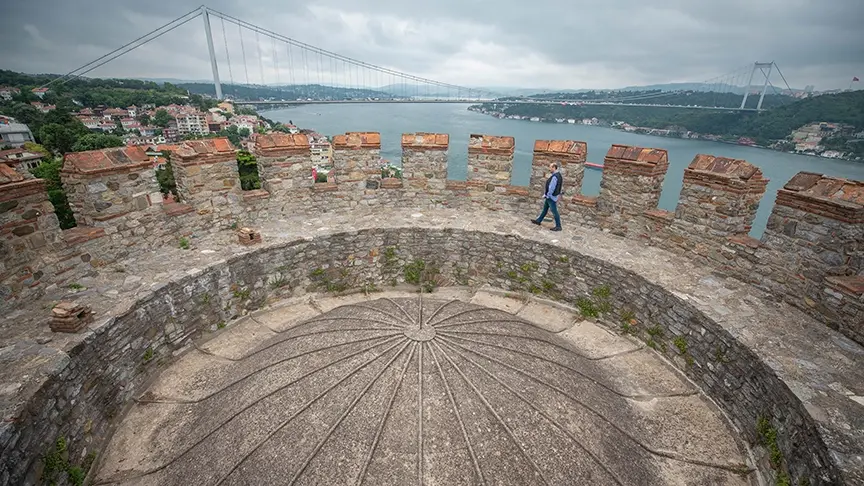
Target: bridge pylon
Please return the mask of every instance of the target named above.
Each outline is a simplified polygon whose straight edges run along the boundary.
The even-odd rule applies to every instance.
[[[758,69],[764,77],[764,82],[756,110],[761,110],[762,104],[770,82],[770,76],[775,66],[773,61],[765,63],[756,61],[753,65],[745,90],[743,99],[741,104],[740,109],[744,110],[749,95],[755,73]],[[765,70],[767,67],[767,73]]]
[[[211,30],[210,18],[207,6],[201,5],[201,15],[204,23],[206,39],[209,51],[216,97],[219,101],[223,100],[223,96],[215,52]]]

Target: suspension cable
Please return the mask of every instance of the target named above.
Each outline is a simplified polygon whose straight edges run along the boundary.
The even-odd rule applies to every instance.
[[[195,9],[152,31],[84,65],[46,83],[41,88],[47,87],[55,83],[59,82],[63,84],[73,79],[78,78],[115,59],[144,45],[181,26],[198,17],[201,13],[200,8]]]

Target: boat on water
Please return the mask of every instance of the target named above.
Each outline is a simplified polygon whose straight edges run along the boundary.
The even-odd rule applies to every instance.
[[[604,166],[601,164],[586,162],[584,164],[585,166],[590,168],[602,170]]]

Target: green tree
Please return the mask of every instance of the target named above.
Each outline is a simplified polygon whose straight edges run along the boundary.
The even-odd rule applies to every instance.
[[[113,135],[92,133],[83,136],[79,138],[72,148],[72,151],[76,152],[115,147],[121,147],[125,144],[122,139]]]
[[[257,159],[249,152],[245,150],[242,150],[237,153],[237,159],[239,175],[242,190],[252,190],[261,188],[261,180],[258,172]]]
[[[79,137],[86,135],[89,131],[82,124],[83,131],[73,125],[50,123],[45,125],[39,130],[38,135],[40,141],[43,146],[53,152],[64,154],[73,150],[73,146],[77,141]]]
[[[159,127],[166,128],[172,120],[171,115],[164,109],[159,108],[155,113],[152,120],[155,125]]]
[[[251,133],[249,129],[244,127],[237,130],[237,134],[238,133],[240,137],[245,138],[249,137]]]
[[[60,172],[63,163],[62,159],[58,158],[53,160],[46,160],[30,171],[34,176],[45,180],[49,200],[52,204],[56,215],[62,229],[68,229],[76,226],[74,215],[68,202],[60,177]]]
[[[161,153],[166,160],[166,162],[162,168],[156,169],[156,173],[157,181],[160,187],[160,193],[167,195],[169,192],[174,195],[175,201],[179,201],[179,195],[177,191],[175,178],[173,172],[173,167],[171,163],[171,152],[166,150]]]
[[[142,113],[138,115],[137,119],[141,125],[146,126],[150,124],[151,120],[150,115],[146,113]]]

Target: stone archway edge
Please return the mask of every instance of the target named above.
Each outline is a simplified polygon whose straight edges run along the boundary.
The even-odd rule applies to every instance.
[[[537,262],[537,275],[554,276],[565,264],[571,268],[571,280],[559,284],[566,299],[594,283],[609,283],[615,304],[642,303],[635,309],[638,320],[663,324],[669,334],[687,337],[694,360],[684,372],[723,408],[750,442],[755,441],[756,416],[771,415],[778,426],[778,444],[796,477],[808,477],[813,485],[845,480],[851,485],[864,476],[864,466],[855,458],[864,455],[860,424],[864,423],[864,407],[858,402],[863,382],[859,364],[864,357],[861,347],[786,304],[773,303],[757,290],[712,275],[710,271],[666,252],[586,228],[570,228],[558,234],[542,231],[513,215],[496,213],[494,220],[442,209],[428,214],[397,211],[321,215],[313,220],[305,217],[271,223],[261,228],[265,244],[251,252],[227,241],[229,235],[215,234],[195,241],[195,253],[180,248],[138,258],[136,264],[143,269],[137,287],[118,296],[115,309],[105,295],[82,296],[101,316],[86,334],[58,337],[45,345],[22,338],[15,346],[24,357],[27,346],[45,359],[31,382],[21,383],[11,371],[4,373],[3,387],[17,385],[16,396],[27,400],[6,407],[2,433],[3,461],[0,477],[15,482],[44,450],[57,436],[67,436],[73,454],[99,449],[111,421],[164,359],[173,345],[179,345],[188,336],[228,318],[225,306],[248,292],[250,300],[271,289],[261,280],[282,272],[306,285],[320,262],[352,262],[345,267],[349,273],[380,279],[383,253],[388,246],[396,247],[401,260],[420,258],[441,263],[443,272],[454,278],[454,264],[464,264],[472,280],[506,288],[508,276],[489,259],[505,258],[504,268]],[[721,343],[731,361],[719,362],[711,358],[716,344]],[[14,361],[12,367],[29,364],[23,359]]]

